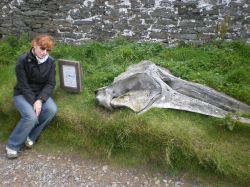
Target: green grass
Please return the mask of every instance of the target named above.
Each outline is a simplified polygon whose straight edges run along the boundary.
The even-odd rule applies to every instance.
[[[96,104],[94,91],[103,86],[109,85],[117,75],[121,73],[130,65],[145,60],[150,60],[156,64],[169,69],[173,74],[186,80],[197,82],[212,87],[250,105],[250,46],[239,41],[227,43],[215,42],[198,47],[191,45],[179,46],[175,48],[168,48],[158,43],[135,43],[120,39],[109,42],[103,43],[93,42],[75,46],[58,43],[51,54],[57,60],[61,58],[80,61],[83,69],[83,92],[79,94],[71,94],[60,89],[57,74],[57,84],[54,95],[59,110],[55,119],[49,127],[41,136],[36,148],[42,150],[52,151],[58,149],[77,154],[82,154],[127,166],[135,166],[146,165],[162,172],[166,172],[171,175],[184,175],[196,181],[206,184],[211,184],[221,186],[231,186],[238,185],[247,186],[250,182],[250,129],[249,125],[235,122],[233,130],[228,129],[228,120],[220,119],[182,111],[162,109],[152,109],[140,116],[127,109],[117,109],[113,111],[108,111]],[[5,142],[18,120],[18,114],[13,105],[11,100],[15,77],[14,70],[16,57],[30,48],[26,38],[17,39],[9,35],[7,39],[0,41],[0,140]]]

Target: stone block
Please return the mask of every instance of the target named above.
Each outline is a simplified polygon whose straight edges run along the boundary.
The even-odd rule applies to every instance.
[[[169,33],[162,31],[164,32],[151,32],[150,34],[150,38],[155,39],[166,39],[171,35]]]
[[[158,8],[154,10],[151,14],[151,16],[156,18],[158,19],[165,18],[169,18],[175,13],[170,10],[165,8]]]

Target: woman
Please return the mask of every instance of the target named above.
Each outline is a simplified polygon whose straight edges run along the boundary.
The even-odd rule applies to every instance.
[[[51,96],[56,83],[55,76],[55,66],[54,59],[48,55],[53,46],[53,41],[50,36],[45,34],[41,34],[36,37],[32,40],[32,47],[30,51],[20,56],[17,61],[16,68],[16,73],[17,83],[14,89],[14,93],[13,100],[15,105],[21,116],[21,118],[12,132],[8,140],[6,147],[7,158],[16,158],[23,144],[25,144],[27,148],[32,148],[38,137],[42,131],[48,124],[52,119],[57,111],[57,107],[53,100]]]

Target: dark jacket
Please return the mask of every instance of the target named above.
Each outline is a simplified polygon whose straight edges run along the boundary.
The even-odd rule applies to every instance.
[[[17,83],[15,87],[14,88],[14,96],[19,95],[23,95],[28,102],[32,105],[37,99],[41,99],[44,102],[50,97],[52,93],[56,83],[55,76],[55,74],[56,76],[54,59],[53,58],[49,56],[49,57],[44,63],[40,64],[38,64],[38,62],[36,58],[31,51],[29,52],[24,54],[19,57],[17,61],[16,68],[16,73]]]

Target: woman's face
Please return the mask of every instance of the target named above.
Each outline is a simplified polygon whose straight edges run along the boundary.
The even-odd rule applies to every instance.
[[[45,57],[48,53],[48,52],[51,50],[37,45],[33,47],[35,49],[33,51],[36,56],[41,59]]]

